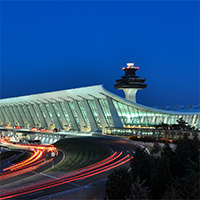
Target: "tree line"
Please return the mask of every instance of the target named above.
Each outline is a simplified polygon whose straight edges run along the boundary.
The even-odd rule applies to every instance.
[[[199,168],[200,156],[200,143],[198,137],[191,139],[185,134],[183,138],[178,140],[177,144],[175,149],[172,149],[168,143],[165,143],[164,147],[161,148],[159,144],[156,142],[151,150],[151,154],[149,154],[143,149],[139,147],[135,150],[133,157],[130,161],[130,168],[118,168],[112,171],[108,176],[108,180],[106,184],[106,199],[127,199],[125,200],[148,199],[200,199],[199,183],[200,179],[200,172]]]

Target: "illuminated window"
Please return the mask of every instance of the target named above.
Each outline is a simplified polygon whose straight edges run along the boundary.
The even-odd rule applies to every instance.
[[[92,115],[93,115],[97,125],[98,125],[99,128],[101,125],[98,113],[95,103],[93,100],[88,100],[88,103],[90,107]]]
[[[81,101],[77,101],[79,107],[82,115],[85,122],[85,124],[90,125],[89,121],[85,108],[84,103]]]
[[[70,124],[70,120],[66,109],[63,102],[59,102],[60,105],[66,120],[68,123],[69,124]]]
[[[114,126],[113,120],[109,109],[107,101],[103,99],[99,99],[99,102],[103,111],[103,112],[108,124],[110,125],[108,126]]]
[[[79,126],[80,128],[80,125],[77,113],[76,112],[73,102],[69,101],[68,104],[69,102],[69,106],[71,110],[73,115]]]

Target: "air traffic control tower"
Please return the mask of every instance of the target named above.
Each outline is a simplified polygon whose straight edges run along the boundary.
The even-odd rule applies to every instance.
[[[139,67],[135,67],[134,64],[135,63],[127,63],[127,67],[122,68],[125,72],[125,76],[122,76],[122,79],[118,79],[117,78],[116,83],[118,83],[113,86],[117,89],[121,89],[123,90],[125,94],[125,98],[128,100],[132,101],[136,103],[136,94],[139,89],[145,89],[147,86],[147,84],[144,84],[144,83],[146,79],[144,78],[140,78],[135,74]]]

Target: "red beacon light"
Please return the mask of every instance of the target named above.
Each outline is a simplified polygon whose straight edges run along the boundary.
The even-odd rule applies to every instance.
[[[126,69],[124,68],[123,66],[122,70]]]
[[[139,67],[135,67],[138,69],[139,69]]]
[[[40,128],[40,132],[44,132],[45,131],[44,128]]]
[[[35,131],[39,130],[35,127],[31,128],[31,131]]]

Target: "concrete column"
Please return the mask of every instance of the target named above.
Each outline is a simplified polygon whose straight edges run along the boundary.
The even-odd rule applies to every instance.
[[[87,100],[85,99],[83,100],[86,110],[86,111],[89,121],[91,129],[91,131],[94,131],[95,132],[99,129],[95,119],[93,115],[90,107]]]
[[[37,124],[41,124],[40,123],[38,119],[37,115],[34,108],[32,104],[29,104],[29,107],[32,114],[33,120],[35,125]]]
[[[36,103],[35,105],[37,112],[39,116],[41,126],[44,127],[48,127],[47,122],[46,122],[41,110],[38,104]]]
[[[60,119],[64,128],[65,125],[68,125],[68,123],[66,119],[60,104],[59,103],[59,102],[54,103],[56,104],[58,111],[60,115]]]
[[[168,119],[170,116],[171,115],[166,115],[164,119],[164,123],[167,123]]]
[[[141,123],[145,122],[144,121],[145,116],[142,116],[141,119]]]
[[[64,104],[68,114],[70,121],[72,129],[77,130],[79,130],[77,123],[74,117],[70,107],[67,101],[64,101]]]
[[[9,110],[11,114],[15,124],[18,123],[20,123],[18,117],[17,119],[16,113],[11,105],[9,106]]]
[[[152,123],[155,123],[156,119],[156,114],[154,114],[152,121]],[[158,117],[158,116],[157,115],[157,117]]]
[[[102,108],[100,104],[98,99],[96,98],[94,98],[95,105],[96,105],[99,116],[99,117],[102,127],[103,130],[104,128],[109,126],[109,125],[106,119]]]
[[[56,112],[55,111],[51,103],[49,102],[48,104],[50,109],[53,116],[53,118],[55,125],[56,128],[62,128],[62,125],[61,125]]]
[[[9,119],[8,116],[5,111],[3,106],[2,105],[1,110],[2,112],[6,121],[6,125],[7,123],[8,121],[9,123]]]
[[[11,105],[7,106],[7,108],[8,112],[11,117],[13,121],[13,125],[15,125],[18,121],[16,116],[14,110],[13,110]]]
[[[18,107],[20,111],[21,116],[24,123],[25,126],[27,122],[28,124],[28,119],[27,119],[23,109],[21,105],[18,105]]]
[[[35,124],[33,120],[27,105],[24,104],[23,106],[24,106],[25,111],[28,118],[28,123],[29,123],[32,128],[33,126],[34,128]]]
[[[114,105],[110,97],[106,96],[106,97],[108,104],[111,114],[112,118],[113,118],[113,122],[115,127],[123,127],[123,125],[117,112],[117,110],[116,110]]]
[[[48,126],[51,126],[49,125],[55,122],[52,122],[51,117],[50,119],[49,113],[44,103],[41,103],[45,116],[46,121]]]
[[[2,107],[3,114],[4,112],[7,117],[9,123],[10,122],[12,127],[13,124],[14,126],[14,122],[9,112],[6,112],[5,108],[7,107],[6,106]]]
[[[198,115],[194,115],[192,120],[192,124],[190,125],[194,126],[196,124],[197,116]]]
[[[73,100],[73,103],[78,117],[80,126],[82,127],[80,128],[84,128],[86,125],[87,127],[87,125],[84,119],[78,104],[76,100]]]
[[[3,123],[3,125],[6,125],[6,119],[1,109],[1,106],[0,108],[0,116],[2,117],[0,117]]]
[[[20,114],[19,111],[15,105],[12,107],[14,108],[16,112],[15,111],[17,119],[20,124],[20,126],[25,126],[25,124],[22,119]]]

